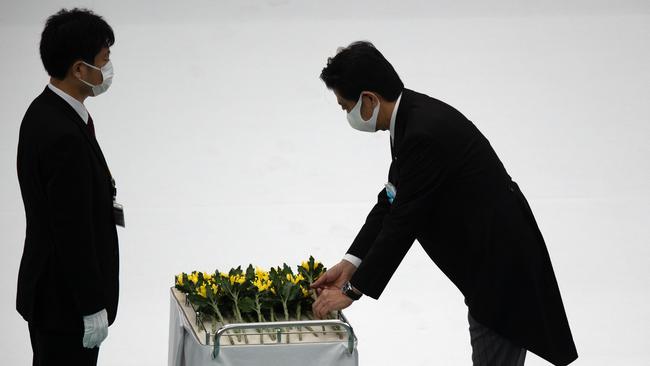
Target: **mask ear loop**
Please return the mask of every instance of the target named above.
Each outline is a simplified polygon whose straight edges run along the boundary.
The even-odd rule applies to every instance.
[[[76,78],[84,84],[91,88],[93,88],[96,86],[84,80],[80,77],[78,77]]]
[[[82,60],[82,63],[91,68],[96,70],[100,72],[102,76],[102,81],[100,84],[96,85],[94,85],[78,77],[78,81],[79,80],[86,85],[92,88],[96,87],[102,84],[104,80],[104,75],[101,70],[101,69],[94,65],[92,65]]]
[[[96,70],[101,72],[101,68],[98,67],[85,62],[86,61],[82,61],[82,63],[89,67],[90,67]]]

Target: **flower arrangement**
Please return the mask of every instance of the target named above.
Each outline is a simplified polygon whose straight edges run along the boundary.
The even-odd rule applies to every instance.
[[[266,270],[250,265],[244,270],[240,266],[225,272],[217,270],[212,273],[194,271],[190,273],[181,273],[175,276],[175,288],[187,295],[188,299],[203,320],[212,319],[212,334],[216,331],[218,323],[225,324],[234,322],[241,323],[279,321],[277,314],[282,314],[282,320],[288,321],[292,318],[299,320],[304,318],[313,319],[309,311],[316,298],[314,291],[309,286],[327,270],[323,265],[310,256],[309,260],[303,262],[294,270],[286,264]],[[242,334],[236,334],[237,340],[241,341]],[[268,336],[275,341],[275,336],[270,332]],[[262,341],[264,332],[259,329]],[[244,341],[248,343],[247,336],[243,335]],[[300,339],[302,339],[302,333],[298,332]]]

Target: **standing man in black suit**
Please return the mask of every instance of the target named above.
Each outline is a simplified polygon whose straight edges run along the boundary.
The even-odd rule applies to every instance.
[[[363,131],[389,130],[392,160],[385,188],[379,193],[377,202],[343,260],[332,268],[313,285],[321,293],[313,308],[317,316],[322,317],[331,311],[348,307],[363,294],[377,299],[416,238],[429,256],[464,295],[468,307],[473,365],[523,366],[527,349],[556,365],[567,365],[578,357],[548,252],[531,210],[517,184],[513,182],[488,141],[473,124],[454,108],[438,100],[405,88],[392,66],[374,46],[367,42],[357,42],[342,50],[328,62],[320,75],[327,87],[333,91],[353,128]]]
[[[64,9],[49,18],[41,35],[40,53],[43,64],[50,77],[50,82],[29,107],[21,123],[17,159],[17,171],[26,214],[26,235],[18,279],[17,310],[27,320],[33,352],[33,365],[96,365],[99,347],[108,334],[108,327],[115,320],[118,301],[118,239],[115,225],[124,225],[122,207],[116,203],[115,184],[95,136],[93,121],[83,103],[87,97],[102,94],[111,84],[113,74],[109,48],[115,43],[112,28],[102,18],[87,10],[74,9],[69,11]]]

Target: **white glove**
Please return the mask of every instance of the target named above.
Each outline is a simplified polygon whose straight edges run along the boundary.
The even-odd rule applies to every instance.
[[[92,349],[99,346],[108,336],[108,326],[107,311],[104,309],[96,313],[83,317],[84,325],[83,347]]]

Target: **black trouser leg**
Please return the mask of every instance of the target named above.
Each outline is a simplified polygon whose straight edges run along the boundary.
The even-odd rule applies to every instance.
[[[29,327],[30,336],[33,352],[33,366],[59,366],[63,365],[78,366],[96,366],[97,362],[99,348],[88,349],[83,347],[82,343],[83,335],[81,334],[68,333],[41,329],[30,324]]]
[[[469,314],[468,316],[472,350],[472,360],[474,366],[523,366],[526,354],[526,350],[513,344],[513,343],[497,334],[493,331],[474,320]]]

